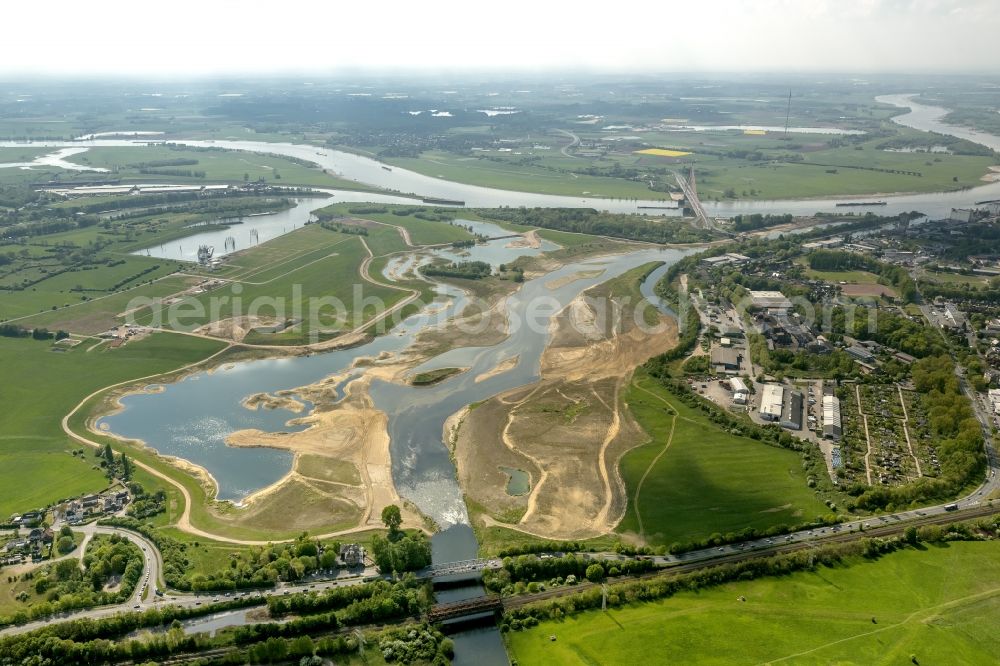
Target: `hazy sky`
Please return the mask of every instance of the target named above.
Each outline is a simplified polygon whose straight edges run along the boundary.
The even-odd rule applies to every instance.
[[[511,70],[569,69],[681,71],[802,70],[880,72],[1000,71],[1000,0],[671,0],[620,2],[521,0],[324,0],[317,2],[281,2],[253,0],[172,0],[154,3],[144,0],[50,0],[43,2],[8,0],[2,8],[3,35],[0,39],[0,71],[4,74],[64,73],[171,74],[197,75],[224,72],[336,72],[354,69]]]

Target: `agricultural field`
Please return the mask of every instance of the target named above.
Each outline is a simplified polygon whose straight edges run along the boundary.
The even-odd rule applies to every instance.
[[[667,193],[678,190],[673,173],[694,167],[702,200],[771,199],[940,191],[980,185],[989,168],[1000,163],[999,159],[960,142],[946,152],[926,153],[928,135],[886,122],[876,123],[866,120],[864,125],[873,137],[812,134],[749,133],[737,130],[671,131],[669,124],[656,123],[618,135],[586,127],[554,130],[548,134],[510,135],[499,148],[486,132],[454,130],[456,141],[480,143],[466,153],[433,148],[415,156],[381,158],[389,163],[434,177],[476,185],[549,194],[621,198],[668,199]],[[372,155],[380,151],[370,146]]]
[[[906,549],[872,561],[859,558],[846,565],[728,584],[695,592],[681,592],[665,600],[632,604],[604,611],[588,611],[560,621],[545,621],[532,628],[505,635],[512,658],[523,666],[539,664],[693,663],[708,664],[900,664],[993,663],[1000,647],[994,624],[1000,611],[1000,544],[993,542],[960,542]]]
[[[460,214],[464,217],[469,217],[468,213],[451,209],[431,208],[423,206],[380,205],[362,204],[335,204],[318,210],[316,215],[347,218],[360,218],[400,227],[408,232],[411,242],[415,245],[430,245],[443,244],[472,239],[472,235],[456,217]],[[406,244],[392,243],[390,247],[373,246],[373,252],[376,256],[388,252],[406,249]]]
[[[624,534],[633,534],[652,545],[661,545],[705,539],[716,533],[724,535],[750,527],[763,530],[781,525],[798,525],[830,512],[817,492],[809,488],[799,453],[765,445],[755,440],[726,433],[710,422],[704,413],[683,404],[640,370],[624,396],[628,407],[651,441],[625,455],[621,462],[621,472],[626,485],[630,506],[617,531]]]
[[[222,349],[224,343],[191,337],[158,333],[114,349],[102,347],[88,351],[89,344],[81,344],[71,349],[54,346],[51,342],[20,338],[0,338],[0,356],[4,357],[5,408],[0,420],[0,485],[5,491],[0,496],[0,516],[42,507],[61,499],[99,490],[107,483],[88,448],[72,442],[62,431],[61,420],[78,402],[97,389],[116,383],[169,371],[201,360]]]
[[[331,231],[318,225],[311,225],[247,250],[229,255],[224,269],[204,279],[194,292],[181,296],[169,303],[155,304],[137,311],[133,316],[136,324],[190,331],[210,324],[223,323],[208,329],[208,333],[255,343],[296,344],[323,339],[357,327],[379,312],[381,306],[390,307],[409,294],[408,290],[390,288],[364,281],[360,275],[361,265],[368,253],[361,236]],[[311,310],[320,297],[338,299],[343,305],[343,311],[329,305]],[[247,326],[279,327],[270,331],[247,330]]]
[[[39,325],[88,334],[97,333],[117,324],[116,317],[133,296],[167,296],[192,285],[187,279],[173,273],[194,267],[189,263],[132,254],[136,250],[191,234],[196,224],[198,230],[223,229],[218,220],[250,213],[287,208],[290,202],[282,196],[221,196],[172,202],[165,208],[157,195],[133,197],[126,208],[119,209],[113,216],[94,212],[106,207],[111,210],[123,203],[120,197],[99,197],[56,202],[40,201],[61,216],[42,230],[33,229],[34,220],[29,218],[15,227],[21,231],[0,250],[0,319],[17,321],[23,325]]]
[[[502,157],[473,157],[438,151],[432,151],[415,158],[386,158],[389,164],[441,179],[473,185],[518,191],[525,191],[567,196],[589,196],[619,198],[666,199],[662,193],[651,192],[646,183],[630,181],[616,178],[592,176],[551,168],[532,163],[525,164]]]
[[[204,183],[224,182],[234,183],[263,181],[273,185],[319,187],[373,191],[377,189],[335,176],[309,162],[279,156],[209,148],[152,145],[140,147],[95,147],[69,158],[73,162],[90,167],[108,169],[113,176],[127,182]]]

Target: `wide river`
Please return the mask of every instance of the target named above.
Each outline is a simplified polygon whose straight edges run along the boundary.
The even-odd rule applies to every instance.
[[[389,194],[381,194],[343,190],[325,190],[336,202],[413,203],[420,201],[396,195],[410,195],[460,201],[469,207],[525,206],[530,207],[587,207],[621,213],[635,212],[678,215],[681,211],[661,208],[675,205],[670,201],[561,196],[499,189],[453,182],[397,167],[387,168],[384,163],[361,155],[303,144],[234,140],[203,141],[171,138],[170,142],[198,147],[217,148],[281,155],[309,161],[340,177],[385,189]],[[919,209],[933,219],[947,217],[952,207],[969,207],[980,201],[1000,198],[1000,182],[991,182],[971,189],[940,193],[839,197],[807,199],[722,202],[704,202],[708,214],[720,217],[730,217],[737,214],[758,213],[810,215],[819,212],[845,212],[837,203],[878,199],[887,202],[885,206],[848,208],[846,212],[861,213],[870,211],[890,215]],[[912,102],[913,95],[887,95],[876,98],[881,102],[911,109],[909,113],[895,117],[898,123],[921,130],[956,136],[1000,151],[1000,137],[942,123],[941,119],[948,110]],[[91,139],[68,142],[0,142],[0,147],[31,147],[74,148],[106,146],[118,147],[141,146],[157,142],[150,139]],[[268,223],[262,218],[248,218],[236,241],[242,247],[251,227]],[[276,226],[291,231],[293,223],[277,223],[268,230],[268,238]],[[183,252],[186,256],[198,245],[197,239],[189,238],[193,247]],[[223,244],[213,242],[218,253]],[[38,158],[37,163],[44,164],[46,158]]]

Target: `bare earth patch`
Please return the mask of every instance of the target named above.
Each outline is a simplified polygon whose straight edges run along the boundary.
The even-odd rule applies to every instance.
[[[537,385],[512,390],[454,416],[444,434],[454,450],[460,483],[469,500],[472,516],[484,526],[501,525],[542,537],[556,539],[589,538],[610,532],[623,516],[626,504],[625,488],[617,470],[621,455],[647,439],[620,400],[620,391],[633,369],[650,357],[672,348],[677,342],[676,323],[664,317],[658,330],[648,331],[632,323],[630,311],[621,317],[606,316],[583,294],[553,319],[551,341],[541,360],[542,379]],[[531,490],[527,495],[513,496],[507,492],[508,475],[501,468],[523,469],[530,477]]]
[[[893,289],[887,286],[878,284],[845,284],[841,286],[843,295],[848,296],[869,296],[874,297],[883,296],[896,298],[897,294]]]

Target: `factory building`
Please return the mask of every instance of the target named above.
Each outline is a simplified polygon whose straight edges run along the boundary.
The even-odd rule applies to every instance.
[[[786,391],[783,396],[780,425],[786,429],[795,430],[801,430],[802,426],[803,402],[803,394],[798,391]]]
[[[777,384],[765,384],[763,390],[759,414],[762,419],[775,422],[781,420],[784,394],[784,386]]]
[[[836,396],[830,395],[823,395],[823,434],[824,438],[836,441],[840,440],[842,433],[840,402]]]

